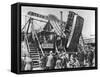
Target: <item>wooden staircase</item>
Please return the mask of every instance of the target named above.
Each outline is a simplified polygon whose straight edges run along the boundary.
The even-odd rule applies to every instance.
[[[41,67],[40,66],[40,56],[39,49],[35,43],[37,42],[33,43],[29,43],[30,52],[30,56],[32,60],[32,69],[37,68]]]

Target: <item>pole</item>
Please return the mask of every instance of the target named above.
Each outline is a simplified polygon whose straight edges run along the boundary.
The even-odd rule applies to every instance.
[[[63,20],[63,13],[64,12],[60,11],[61,15],[61,24]]]

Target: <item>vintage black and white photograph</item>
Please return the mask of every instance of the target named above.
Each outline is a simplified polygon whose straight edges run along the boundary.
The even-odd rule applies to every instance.
[[[41,7],[23,6],[21,8],[21,59],[21,71],[28,71],[33,70],[31,71],[39,70],[43,70],[62,69],[66,69],[89,67],[94,67],[96,66],[95,61],[95,10],[74,9],[64,8],[59,8]]]

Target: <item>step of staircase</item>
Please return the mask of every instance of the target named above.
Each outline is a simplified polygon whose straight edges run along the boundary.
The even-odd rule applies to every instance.
[[[39,55],[39,53],[38,53],[34,52],[36,53],[30,52],[31,55]]]
[[[41,65],[36,65],[31,67],[34,69],[35,68],[39,68],[40,66]]]
[[[39,61],[35,60],[37,61],[34,60],[32,64],[33,69],[34,68],[36,68],[40,67]]]

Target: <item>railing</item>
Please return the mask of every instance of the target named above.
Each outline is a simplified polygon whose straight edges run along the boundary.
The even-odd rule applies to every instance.
[[[27,46],[28,52],[30,52],[29,44],[28,41],[28,37],[27,39],[28,35],[27,37],[28,31],[28,30],[24,33],[25,37],[24,40]],[[28,24],[28,29],[30,25],[30,18],[26,23],[22,29],[23,32],[23,30],[26,26]],[[29,24],[27,23],[29,22]]]
[[[37,34],[36,34],[36,31],[35,32],[33,27],[33,21],[32,21],[32,26],[31,26],[31,29],[32,29],[32,38],[34,38],[34,35],[36,38],[38,42],[38,44],[43,56],[44,56],[44,52],[43,51],[40,43]],[[33,32],[34,31],[34,32]]]
[[[27,33],[25,33],[25,37],[24,40],[27,46],[28,52],[30,52],[29,43],[28,42]]]

